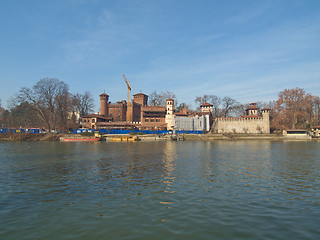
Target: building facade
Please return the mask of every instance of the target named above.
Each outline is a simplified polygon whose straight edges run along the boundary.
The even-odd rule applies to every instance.
[[[91,115],[83,116],[82,119],[82,128],[95,129],[96,129],[97,124],[102,123],[111,122],[112,120],[112,118],[111,117],[107,117],[99,114],[89,114]]]
[[[166,99],[166,106],[148,106],[148,96],[142,93],[134,94],[129,106],[125,100],[115,103],[109,102],[109,95],[104,93],[100,95],[100,114],[92,114],[82,117],[82,125],[84,128],[101,129],[105,128],[128,129],[155,130],[199,131],[218,133],[246,133],[250,134],[255,133],[270,133],[270,122],[269,117],[271,109],[265,108],[260,111],[254,102],[245,110],[245,115],[241,117],[223,117],[213,119],[212,110],[213,112],[213,105],[209,103],[202,103],[200,106],[201,112],[189,112],[185,109],[179,112],[175,110],[174,99]],[[126,118],[128,110],[130,118],[128,122]]]
[[[167,129],[166,116],[166,109],[165,107],[157,106],[142,106],[141,109],[141,122],[140,122],[142,131],[143,130],[165,130]]]

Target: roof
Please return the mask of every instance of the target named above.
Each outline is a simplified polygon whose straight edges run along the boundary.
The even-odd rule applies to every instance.
[[[141,124],[136,124],[123,121],[121,122],[100,122],[96,123],[96,125],[101,126],[137,126]]]
[[[143,93],[136,93],[138,94],[134,94],[133,96],[144,95],[145,96],[149,96]]]
[[[90,115],[82,116],[82,118],[98,118],[103,119],[110,120],[113,118],[111,117],[107,117],[102,115],[96,114],[88,114]]]
[[[170,98],[165,101],[174,101],[174,99]]]
[[[242,116],[242,118],[262,118],[262,117],[255,115],[248,115],[250,116],[245,115],[247,116]]]
[[[267,110],[272,110],[269,108],[263,108],[262,111]]]
[[[256,105],[256,103],[251,103],[250,102],[249,107],[246,108],[246,110],[258,110],[259,109]]]
[[[145,112],[149,112],[156,111],[154,112],[162,111],[166,112],[166,107],[158,106],[142,106],[141,109],[141,111]]]
[[[110,96],[108,94],[104,93],[103,93],[98,96]]]
[[[255,106],[251,106],[247,108],[245,109],[247,110],[258,110],[259,108]]]
[[[179,116],[188,116],[188,113],[179,112],[175,112],[177,113],[174,113],[174,115]]]
[[[199,106],[201,107],[208,106],[213,106],[213,104],[207,103],[203,103]]]

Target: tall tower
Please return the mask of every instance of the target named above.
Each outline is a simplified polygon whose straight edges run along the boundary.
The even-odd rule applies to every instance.
[[[269,108],[265,108],[261,110],[262,114],[263,121],[265,126],[264,126],[268,134],[269,132],[270,134],[270,113],[271,109]]]
[[[174,104],[174,100],[172,99],[167,99],[166,102],[166,116],[167,130],[173,130],[175,125]]]
[[[104,93],[100,95],[100,111],[101,115],[108,116],[109,112],[108,103],[109,97],[110,96],[105,93]]]
[[[142,93],[138,93],[138,94],[133,95],[134,98],[134,102],[140,104],[142,106],[147,106],[148,99],[148,95]]]

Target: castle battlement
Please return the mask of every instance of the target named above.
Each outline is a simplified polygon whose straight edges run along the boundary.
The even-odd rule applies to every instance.
[[[214,133],[270,133],[270,128],[269,115],[270,109],[265,108],[261,110],[261,116],[257,114],[259,114],[259,109],[257,108],[255,103],[251,103],[246,110],[246,115],[241,117],[222,117],[214,119],[214,124],[212,128]]]
[[[215,120],[226,122],[242,121],[248,121],[263,120],[264,118],[259,116],[253,117],[253,116],[251,117],[229,117],[223,118],[225,117],[216,118]]]

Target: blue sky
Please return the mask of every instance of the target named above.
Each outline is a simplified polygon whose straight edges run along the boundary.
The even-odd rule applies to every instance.
[[[224,1],[206,0],[134,0],[108,0],[36,0],[2,0],[0,10],[0,79],[1,83],[0,94],[2,105],[6,107],[7,100],[19,91],[21,87],[31,87],[42,78],[57,78],[67,83],[72,93],[90,91],[95,100],[97,111],[99,107],[99,94],[105,91],[113,102],[126,99],[127,90],[122,74],[131,82],[133,94],[140,92],[149,94],[153,91],[171,91],[175,93],[179,102],[194,104],[195,97],[207,94],[213,94],[221,97],[229,96],[243,103],[275,100],[280,90],[287,88],[301,87],[313,95],[320,95],[320,0],[228,0]]]

